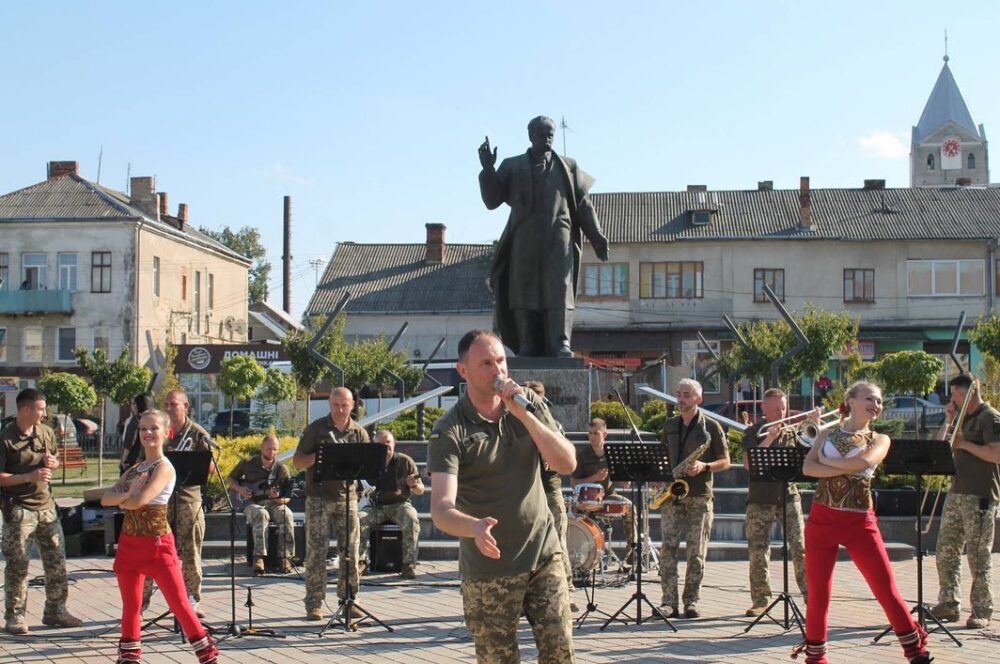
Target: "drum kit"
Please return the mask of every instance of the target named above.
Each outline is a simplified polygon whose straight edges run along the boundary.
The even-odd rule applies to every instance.
[[[566,541],[569,558],[574,577],[582,583],[591,581],[592,573],[597,572],[605,582],[605,574],[616,562],[620,573],[628,573],[628,568],[611,546],[611,534],[615,521],[622,520],[629,514],[630,504],[628,500],[614,495],[606,496],[602,485],[595,483],[577,484],[567,510],[567,528]]]

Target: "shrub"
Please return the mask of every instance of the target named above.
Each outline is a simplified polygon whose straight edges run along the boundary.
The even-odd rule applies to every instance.
[[[258,435],[248,435],[232,438],[221,436],[214,439],[219,446],[217,459],[222,477],[228,487],[228,475],[239,462],[259,453],[262,437]],[[220,483],[217,475],[213,472],[204,491],[206,498],[211,498],[217,508],[220,503],[219,499],[223,498],[225,489]],[[279,437],[279,453],[294,449],[299,441],[298,437],[288,436]],[[298,472],[291,464],[291,459],[285,462],[293,476]],[[220,504],[225,505],[224,498]]]
[[[606,422],[608,429],[622,429],[629,430],[633,427],[629,419],[638,426],[642,422],[642,418],[631,408],[627,406],[627,415],[621,404],[617,402],[603,401],[591,402],[591,418],[602,418]]]
[[[396,440],[419,440],[417,432],[416,408],[403,412],[392,421],[379,423],[375,429],[386,429],[392,432]],[[425,437],[429,434],[434,425],[445,413],[445,409],[429,406],[425,410]]]

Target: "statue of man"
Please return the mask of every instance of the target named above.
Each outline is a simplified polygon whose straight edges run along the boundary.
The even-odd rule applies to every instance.
[[[508,347],[520,356],[572,357],[571,336],[583,234],[587,237],[601,261],[609,259],[608,241],[602,232],[588,193],[594,181],[574,160],[557,155],[552,148],[556,125],[551,118],[540,116],[529,121],[528,133],[531,146],[525,154],[505,159],[496,169],[497,149],[490,150],[488,137],[478,150],[482,168],[479,178],[482,199],[488,209],[494,209],[506,202],[511,209],[507,224],[498,243],[492,265],[490,281],[494,297],[494,327]]]

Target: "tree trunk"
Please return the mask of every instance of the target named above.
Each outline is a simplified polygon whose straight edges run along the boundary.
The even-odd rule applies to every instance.
[[[234,395],[231,399],[231,403],[229,423],[229,437],[231,441],[233,438],[233,430],[234,412],[236,404],[236,398]]]
[[[102,397],[101,402],[101,407],[99,420],[98,441],[98,487],[103,486],[103,442],[106,429],[105,424],[106,398]]]

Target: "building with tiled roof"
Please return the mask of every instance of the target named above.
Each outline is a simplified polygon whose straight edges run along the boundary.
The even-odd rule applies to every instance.
[[[167,193],[157,191],[152,177],[132,177],[129,193],[118,192],[80,176],[77,162],[49,162],[46,180],[0,196],[0,356],[0,375],[16,377],[23,384],[39,376],[43,368],[73,369],[75,347],[103,348],[115,358],[127,345],[135,362],[144,364],[150,361],[150,347],[163,354],[167,342],[245,341],[249,260],[188,225],[188,206],[182,203],[175,214],[169,213]],[[7,394],[6,412],[13,412],[13,395]],[[243,322],[226,327],[225,321]]]

